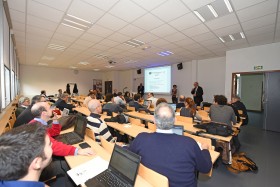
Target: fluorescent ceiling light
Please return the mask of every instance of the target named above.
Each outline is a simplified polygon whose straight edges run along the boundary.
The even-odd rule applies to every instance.
[[[61,24],[75,29],[84,31],[86,30],[73,26],[63,23]]]
[[[48,47],[50,49],[57,50],[64,51],[66,47],[65,46],[61,46],[56,44],[49,44]]]
[[[88,65],[90,63],[88,62],[79,62],[79,64],[84,65]]]
[[[242,37],[244,40],[245,36],[243,32],[240,32],[241,37]]]
[[[88,27],[84,25],[70,20],[66,19],[63,19],[66,21],[80,26],[85,27],[87,28]]]
[[[38,63],[38,65],[44,66],[48,66],[48,64],[46,63]]]
[[[173,52],[169,51],[161,51],[163,52],[156,53],[160,56],[168,56],[174,54]]]
[[[72,69],[76,69],[78,67],[72,66],[68,67]]]
[[[225,42],[220,36],[219,38],[224,44]]]
[[[235,39],[233,36],[234,35],[229,35],[229,37],[230,37],[233,42]]]
[[[232,6],[231,5],[229,1],[228,0],[224,0],[224,1],[229,12],[233,12]]]
[[[203,22],[205,22],[205,19],[196,11],[194,11],[194,12],[199,19]]]
[[[92,69],[95,71],[100,71],[100,69]]]
[[[109,68],[111,68],[115,66],[108,65],[104,67]]]
[[[134,39],[130,39],[132,40],[129,40],[125,42],[124,43],[124,44],[129,46],[136,47],[144,45],[145,43],[141,41]]]
[[[212,5],[207,5],[207,6],[211,12],[214,16],[216,19],[218,16],[218,15],[214,8],[213,9]]]
[[[83,19],[75,16],[74,15],[66,14],[69,16],[76,19],[83,21],[87,23],[92,24],[91,22]]]

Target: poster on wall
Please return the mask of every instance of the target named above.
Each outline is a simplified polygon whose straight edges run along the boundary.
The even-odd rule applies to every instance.
[[[102,91],[102,80],[97,79],[93,79],[93,89],[95,90],[99,89],[101,93]]]

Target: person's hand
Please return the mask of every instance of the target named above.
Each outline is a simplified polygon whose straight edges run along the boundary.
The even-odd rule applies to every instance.
[[[54,116],[53,117],[52,119],[55,120],[59,119],[58,118],[58,117],[57,113],[53,111],[54,112],[52,112]]]
[[[201,148],[204,149],[205,149],[209,150],[210,148],[208,144],[202,143],[201,144]]]
[[[83,149],[79,149],[78,151],[78,155],[91,156],[95,154],[93,150],[90,148],[87,148]]]
[[[122,147],[126,144],[125,143],[121,142],[116,142],[117,145]]]

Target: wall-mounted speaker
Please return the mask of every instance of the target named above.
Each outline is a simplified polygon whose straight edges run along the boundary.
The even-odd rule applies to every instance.
[[[141,74],[141,69],[138,69],[137,72],[137,74]]]
[[[177,64],[178,71],[179,70],[183,69],[183,65],[184,64],[181,63]]]

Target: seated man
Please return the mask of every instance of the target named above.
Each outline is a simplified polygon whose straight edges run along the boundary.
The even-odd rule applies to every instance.
[[[96,91],[92,91],[92,93],[91,91],[85,99],[83,103],[86,108],[88,106],[88,102],[93,99],[96,99]]]
[[[55,102],[55,106],[61,110],[62,112],[64,108],[69,109],[69,112],[73,113],[71,112],[73,112],[73,108],[77,107],[71,104],[67,104],[69,96],[69,94],[67,93],[63,93],[61,97],[62,98],[60,98]]]
[[[19,127],[13,129],[5,133],[0,136],[0,186],[14,187],[43,187],[46,185],[43,183],[38,181],[42,171],[50,163],[52,156],[52,145],[50,141],[49,137],[46,132],[46,128],[39,124],[35,124],[33,125],[23,125]]]
[[[34,117],[32,113],[31,112],[31,108],[34,104],[38,102],[42,102],[46,101],[45,98],[39,95],[37,95],[32,98],[31,105],[29,105],[29,107],[22,112],[16,119],[14,126],[15,127],[21,126],[21,125],[29,123],[33,118],[34,120]]]
[[[103,111],[106,111],[110,113],[116,112],[114,113],[122,113],[123,111],[123,109],[118,105],[114,103],[114,99],[113,94],[109,94],[111,93],[107,94],[106,95],[106,102],[107,102],[103,107]],[[108,113],[107,114],[108,116]]]
[[[187,186],[197,186],[196,172],[208,173],[211,169],[212,165],[210,154],[207,145],[201,144],[202,150],[201,150],[196,141],[188,137],[174,134],[172,130],[175,120],[175,112],[167,103],[160,103],[155,110],[155,122],[157,129],[155,133],[140,133],[130,145],[129,150],[141,156],[141,163],[147,167],[167,177],[168,178],[170,187]]]
[[[19,99],[18,106],[15,112],[17,118],[25,109],[27,109],[30,104],[30,99],[27,97],[22,97]]]
[[[152,105],[150,106],[155,107],[156,107],[156,103],[158,99],[154,97],[154,95],[152,92],[148,93],[147,97],[149,97],[146,99],[152,101]]]
[[[180,108],[179,109],[183,107],[185,107],[185,100],[186,100],[184,95],[180,95],[179,99],[179,103],[176,104],[176,108]]]
[[[238,110],[242,110],[242,114],[241,116],[246,118],[244,119],[242,124],[245,125],[247,125],[249,120],[248,117],[247,110],[244,104],[242,104],[244,103],[240,101],[240,97],[238,96],[233,96],[232,99],[231,104],[234,108]]]
[[[103,136],[106,140],[110,142],[114,142],[115,139],[114,139],[109,131],[107,126],[104,121],[103,122],[100,118],[100,115],[102,111],[102,107],[100,101],[95,99],[92,100],[88,102],[88,109],[89,109],[91,113],[87,118],[88,124],[87,122],[87,127],[94,131],[95,137],[95,141],[99,143],[100,145],[100,136]]]
[[[117,96],[115,97],[114,98],[114,103],[120,105],[121,106],[125,106],[126,104],[126,102],[122,93],[123,92],[118,92]]]

